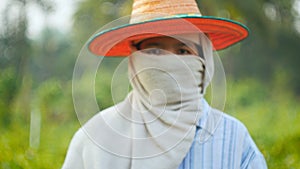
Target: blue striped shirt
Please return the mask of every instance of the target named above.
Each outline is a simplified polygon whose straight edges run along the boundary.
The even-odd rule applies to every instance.
[[[178,169],[266,169],[267,167],[265,160],[263,156],[255,144],[245,126],[239,121],[233,117],[230,116],[215,109],[210,108],[206,101],[203,101],[205,110],[203,115],[199,121],[197,125],[196,133],[194,141],[188,153],[184,159]]]

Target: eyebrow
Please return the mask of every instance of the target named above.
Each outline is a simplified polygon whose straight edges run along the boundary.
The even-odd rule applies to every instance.
[[[201,46],[201,45],[189,40],[181,39],[179,39],[179,44],[177,45],[184,46],[191,47],[189,46],[193,47],[196,47],[197,49],[197,46]]]
[[[179,42],[179,43],[175,45],[178,47],[186,47],[191,48],[192,47],[196,47],[196,44],[187,42],[188,43]]]

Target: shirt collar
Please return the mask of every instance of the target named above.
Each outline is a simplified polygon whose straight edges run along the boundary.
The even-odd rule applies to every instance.
[[[202,101],[203,109],[203,113],[201,117],[196,125],[198,128],[206,132],[207,134],[212,135],[213,135],[217,128],[220,123],[220,122],[223,117],[222,112],[213,108],[209,105],[205,99],[200,100]]]

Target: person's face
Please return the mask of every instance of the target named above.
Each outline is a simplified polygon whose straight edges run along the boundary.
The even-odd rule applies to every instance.
[[[160,36],[162,37],[156,37],[143,40],[136,45],[134,51],[139,50],[145,53],[151,54],[160,55],[171,53],[179,55],[194,55],[198,56],[202,55],[199,52],[200,45],[197,46],[196,44],[190,41],[186,40],[180,40],[170,37],[164,36]]]

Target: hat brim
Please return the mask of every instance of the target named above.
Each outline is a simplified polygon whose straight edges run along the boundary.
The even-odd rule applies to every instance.
[[[227,19],[208,16],[194,15],[182,15],[174,17],[163,18],[147,21],[139,23],[129,24],[118,27],[97,33],[88,41],[88,49],[94,54],[100,56],[127,56],[131,54],[131,46],[133,41],[136,40],[148,38],[165,35],[165,36],[169,36],[178,34],[202,32],[208,35],[212,43],[215,50],[219,50],[224,49],[246,38],[249,34],[249,29],[241,23]]]

